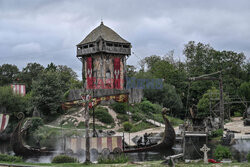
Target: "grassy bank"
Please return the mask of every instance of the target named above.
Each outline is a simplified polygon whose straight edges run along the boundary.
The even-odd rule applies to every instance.
[[[70,163],[60,164],[42,163],[36,163],[38,164],[32,163],[22,163],[0,162],[0,166],[3,165],[11,165],[16,164],[14,165],[31,166],[46,166],[65,167],[82,167],[86,166],[91,167],[108,167],[112,166],[113,167],[117,166],[128,167],[143,166],[152,167],[156,167],[167,166],[162,164],[161,165],[162,161],[147,161],[145,162],[131,162],[120,164],[90,164],[86,165],[79,163]],[[198,163],[186,163],[188,164],[182,163],[178,163],[177,162],[176,167],[228,167],[232,166],[237,167],[246,167],[250,166],[250,163],[241,163],[219,164],[204,164],[200,162]]]

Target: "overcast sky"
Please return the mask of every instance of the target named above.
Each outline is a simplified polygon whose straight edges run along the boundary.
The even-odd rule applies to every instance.
[[[92,30],[99,25],[102,18],[105,25],[111,28],[133,45],[132,51],[134,52],[128,60],[128,64],[137,66],[139,60],[143,58],[154,54],[162,56],[172,50],[174,50],[176,59],[184,60],[182,53],[185,44],[189,41],[208,43],[217,50],[230,50],[238,52],[244,52],[248,59],[250,56],[250,0],[145,0],[0,0],[0,65],[7,63],[10,64],[16,64],[21,70],[28,62],[36,62],[45,66],[49,63],[52,62],[58,65],[67,65],[80,74],[81,68],[81,63],[76,57],[76,45]]]

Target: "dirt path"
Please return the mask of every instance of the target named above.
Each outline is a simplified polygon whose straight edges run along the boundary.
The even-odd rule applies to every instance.
[[[250,126],[244,126],[242,117],[234,117],[233,119],[232,117],[232,122],[226,123],[224,127],[224,128],[234,131],[240,132],[241,134],[250,133]]]
[[[165,125],[161,123],[151,119],[146,119],[147,122],[152,124],[158,127],[165,127]]]

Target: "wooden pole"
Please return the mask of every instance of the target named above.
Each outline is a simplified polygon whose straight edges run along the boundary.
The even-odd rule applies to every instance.
[[[224,130],[224,107],[223,92],[223,87],[222,78],[222,74],[220,73],[219,83],[220,91],[220,128]]]
[[[85,163],[90,163],[90,146],[89,131],[89,100],[87,100],[87,96],[88,96],[90,95],[86,95],[85,110],[85,119],[86,117],[85,122],[85,129],[86,127],[85,131],[86,145],[86,159]]]

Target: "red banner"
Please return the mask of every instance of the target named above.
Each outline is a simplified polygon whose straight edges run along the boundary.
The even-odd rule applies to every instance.
[[[120,89],[120,58],[114,58],[114,88],[116,89]]]
[[[92,57],[87,57],[87,89],[92,89],[93,87],[93,78],[92,71],[93,73],[92,66]]]

